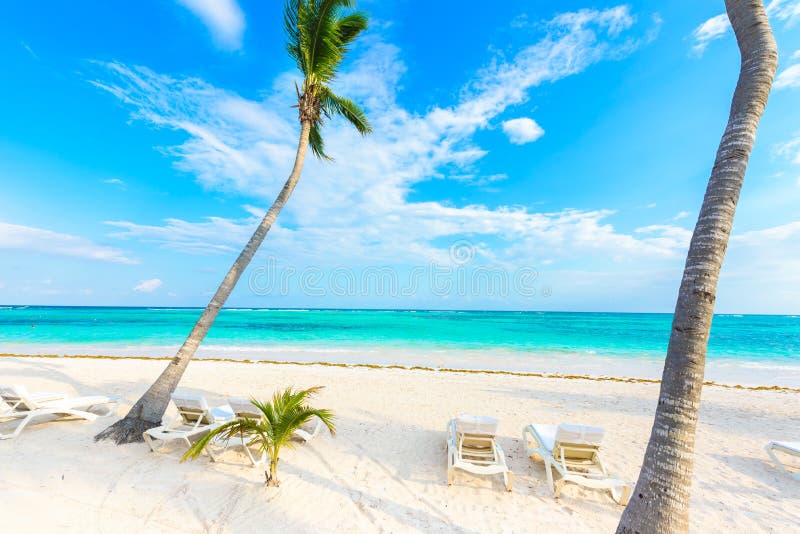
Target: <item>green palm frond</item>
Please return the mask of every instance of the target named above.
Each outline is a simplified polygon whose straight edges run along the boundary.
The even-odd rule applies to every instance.
[[[223,436],[224,439],[229,439],[243,433],[248,434],[256,429],[250,420],[235,420],[222,425],[205,435],[193,444],[184,455],[181,460],[182,461],[189,459],[195,459],[200,456],[203,450],[218,436]]]
[[[332,158],[325,153],[324,148],[324,143],[320,129],[321,124],[318,122],[314,122],[311,126],[309,137],[309,143],[313,153],[318,158],[324,160],[332,161]]]
[[[335,94],[326,87],[321,97],[321,102],[322,108],[328,116],[338,115],[343,117],[355,127],[360,134],[365,135],[372,132],[372,128],[363,109],[353,101],[345,97],[341,97]]]
[[[359,12],[355,12],[342,17],[337,22],[337,31],[339,35],[340,43],[340,49],[344,52],[349,51],[349,46],[361,32],[367,29],[368,25],[368,20],[365,14]]]
[[[299,19],[302,0],[288,0],[284,12],[284,27],[287,37],[286,49],[289,54],[295,61],[298,69],[302,72],[306,72],[306,63],[301,44],[302,40],[300,29]]]
[[[248,446],[256,446],[262,451],[266,451],[271,459],[271,470],[267,474],[268,482],[273,473],[272,463],[276,469],[281,448],[285,446],[292,447],[295,445],[291,440],[293,433],[315,417],[319,418],[333,434],[335,434],[334,415],[330,410],[313,408],[307,402],[323,388],[317,386],[306,389],[298,390],[291,388],[275,393],[270,401],[264,403],[252,398],[251,402],[264,416],[260,419],[239,419],[224,424],[205,435],[191,446],[181,460],[196,459],[213,440],[218,437],[224,440],[248,437]]]
[[[370,133],[371,129],[364,110],[351,100],[334,94],[329,86],[335,77],[338,69],[353,42],[368,27],[368,18],[363,12],[348,11],[355,7],[355,0],[287,0],[285,6],[284,23],[287,40],[286,47],[289,54],[294,60],[304,79],[299,94],[298,104],[301,120],[311,121],[309,140],[313,154],[321,159],[331,160],[325,153],[321,129],[324,117],[341,116],[356,127],[361,134]]]
[[[348,7],[340,5],[351,3],[346,0],[311,0],[310,16],[308,20],[308,30],[309,41],[306,48],[307,66],[309,70],[304,73],[311,79],[312,83],[326,83],[334,77],[336,69],[343,56],[343,52],[339,48],[340,41],[337,29],[337,20],[340,7]]]

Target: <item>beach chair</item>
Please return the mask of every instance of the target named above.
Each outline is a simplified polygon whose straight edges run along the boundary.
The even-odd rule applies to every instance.
[[[800,459],[800,442],[785,442],[771,441],[765,448],[767,453],[779,469],[796,480],[800,481],[800,466],[794,471],[790,471],[785,463],[779,459],[775,452],[777,451],[784,454]]]
[[[263,413],[247,399],[241,398],[229,398],[228,401],[236,419],[247,419],[259,421],[264,417]],[[248,445],[250,435],[242,433],[239,437],[241,444],[231,445],[231,440],[226,441],[224,445],[223,452],[232,446],[242,448],[253,466],[256,467],[266,462],[267,456],[266,451],[262,451],[261,456],[258,460],[254,457],[253,452]]]
[[[247,399],[243,398],[228,398],[229,405],[237,419],[251,419],[259,421],[264,417],[263,413]],[[245,434],[239,436],[240,444],[231,445],[229,440],[224,444],[223,452],[230,447],[242,448],[245,453],[254,467],[265,463],[267,458],[266,451],[262,451],[260,459],[256,460],[251,449],[247,443],[249,436]],[[306,443],[312,441],[320,432],[324,425],[322,421],[317,418],[313,430],[309,431],[305,429],[298,429],[293,433],[296,438]]]
[[[147,430],[143,434],[144,439],[153,452],[157,452],[166,442],[178,440],[185,442],[187,446],[191,446],[194,441],[219,426],[234,419],[234,415],[230,406],[224,405],[212,409],[208,405],[206,399],[199,395],[173,393],[171,398],[178,411],[178,417],[161,426]],[[213,452],[207,448],[208,455],[214,460]]]
[[[498,425],[497,419],[490,417],[467,415],[461,415],[449,421],[448,426],[447,461],[448,459],[447,476],[448,486],[453,483],[456,469],[460,469],[476,475],[491,475],[502,474],[506,490],[511,492],[513,485],[513,474],[506,465],[505,454],[496,440]]]
[[[30,393],[21,385],[0,385],[0,398],[8,407],[0,410],[0,422],[9,422],[16,419],[21,419],[13,431],[5,434],[0,434],[0,440],[16,438],[29,423],[38,418],[45,416],[56,416],[60,418],[75,417],[90,421],[94,420],[98,417],[110,415],[119,403],[118,399],[105,396],[68,397],[62,393]],[[104,407],[100,412],[92,411],[99,407]]]
[[[524,427],[522,433],[523,445],[528,456],[538,455],[544,461],[548,484],[557,498],[564,483],[569,482],[596,489],[606,489],[610,491],[613,499],[621,505],[626,505],[633,489],[631,485],[621,480],[610,477],[600,457],[599,450],[604,434],[604,429],[597,427],[566,424],[556,425],[531,424]],[[560,479],[555,480],[553,473],[554,468]]]

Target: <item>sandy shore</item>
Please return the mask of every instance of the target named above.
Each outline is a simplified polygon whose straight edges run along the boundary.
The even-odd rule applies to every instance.
[[[232,363],[199,361],[191,363],[179,389],[206,395],[212,404],[222,404],[228,395],[268,397],[278,387],[326,385],[316,404],[335,410],[339,433],[283,453],[280,489],[265,488],[262,471],[249,467],[237,452],[227,452],[219,464],[205,458],[181,465],[178,451],[159,455],[150,453],[144,444],[119,447],[107,443],[93,444],[92,436],[112,421],[45,423],[29,427],[18,439],[0,442],[0,516],[8,532],[147,532],[390,531],[522,532],[550,528],[575,532],[612,532],[622,511],[606,494],[567,485],[557,501],[550,496],[541,463],[533,463],[521,453],[520,428],[527,422],[556,423],[566,421],[606,427],[605,458],[612,473],[631,481],[636,477],[650,429],[658,388],[656,384],[381,369]],[[705,388],[697,444],[691,523],[695,531],[793,531],[800,522],[800,484],[781,474],[768,462],[762,446],[771,439],[800,440],[800,394],[792,392],[740,390],[710,386]],[[0,382],[23,384],[31,390],[62,391],[73,394],[114,394],[129,401],[117,410],[121,417],[163,368],[164,361],[0,358]],[[499,417],[501,441],[517,479],[513,493],[504,492],[500,480],[458,474],[454,486],[445,485],[445,424],[450,417],[463,411]]]

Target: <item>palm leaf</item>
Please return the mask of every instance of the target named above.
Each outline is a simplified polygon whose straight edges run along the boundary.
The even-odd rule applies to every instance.
[[[301,120],[310,120],[309,142],[313,154],[320,159],[332,160],[326,153],[321,131],[323,119],[335,115],[345,117],[363,136],[372,131],[364,110],[352,100],[335,95],[328,85],[334,78],[341,62],[358,35],[367,28],[368,23],[366,15],[360,12],[344,12],[355,5],[355,0],[286,0],[284,16],[284,24],[287,37],[286,48],[304,76],[300,97]]]
[[[196,459],[209,444],[218,436],[226,440],[238,437],[251,436],[246,446],[258,445],[261,450],[269,454],[272,463],[277,466],[281,448],[285,446],[292,447],[295,445],[291,440],[293,433],[314,417],[318,417],[325,424],[332,434],[336,434],[331,410],[313,408],[307,403],[322,387],[312,387],[304,390],[295,390],[291,388],[275,393],[270,402],[261,402],[255,399],[251,399],[252,404],[262,412],[264,417],[260,419],[239,419],[224,424],[205,435],[191,446],[181,460]],[[267,476],[270,481],[270,471]]]
[[[299,18],[301,10],[301,0],[288,0],[284,10],[284,27],[287,38],[286,48],[288,53],[295,61],[298,69],[302,72],[306,72],[306,60],[302,48],[302,41],[300,29]]]
[[[353,101],[347,98],[336,95],[333,92],[326,88],[321,97],[322,108],[329,116],[338,115],[343,117],[349,122],[363,135],[373,132],[363,109]]]
[[[340,47],[343,53],[349,50],[349,46],[361,32],[367,29],[368,25],[368,20],[365,14],[360,12],[355,12],[342,17],[337,22],[337,31],[339,35]]]
[[[309,144],[312,150],[312,153],[318,158],[323,160],[332,161],[333,159],[324,152],[324,143],[320,129],[321,123],[317,122],[312,124],[309,136]]]

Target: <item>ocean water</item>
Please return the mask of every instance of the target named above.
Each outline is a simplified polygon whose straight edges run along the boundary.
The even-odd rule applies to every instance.
[[[497,369],[521,371],[576,373],[599,375],[658,377],[666,351],[672,315],[668,314],[388,310],[306,310],[226,309],[221,312],[197,356],[296,361],[323,361]],[[200,314],[200,309],[0,306],[0,352],[20,354],[53,353],[60,354],[173,355]],[[719,315],[714,318],[708,352],[707,378],[731,382],[787,385],[800,384],[800,316]]]

